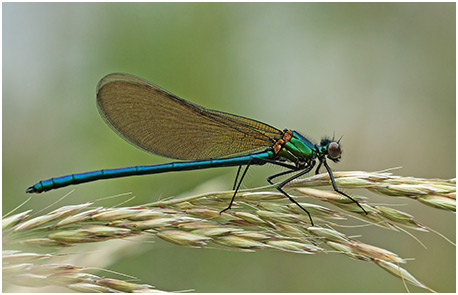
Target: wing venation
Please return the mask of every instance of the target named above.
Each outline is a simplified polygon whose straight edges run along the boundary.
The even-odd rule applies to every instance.
[[[97,103],[99,111],[106,122],[122,137],[133,144],[149,152],[175,159],[202,159],[223,157],[260,150],[272,146],[274,142],[281,137],[281,131],[271,126],[255,120],[227,113],[207,109],[182,99],[151,83],[134,76],[125,74],[110,74],[102,79],[97,86]]]

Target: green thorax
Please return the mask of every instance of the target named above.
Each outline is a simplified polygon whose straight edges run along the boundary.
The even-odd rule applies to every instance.
[[[316,146],[303,136],[296,132],[292,130],[291,137],[288,141],[284,142],[280,150],[277,155],[282,159],[290,161],[294,163],[298,167],[302,167],[304,166],[316,158],[318,154],[323,153],[322,149],[327,147]]]

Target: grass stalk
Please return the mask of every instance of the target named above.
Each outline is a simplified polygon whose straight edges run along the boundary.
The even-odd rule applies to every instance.
[[[159,291],[150,285],[138,284],[122,280],[107,278],[92,274],[92,269],[67,263],[57,263],[53,262],[62,250],[85,244],[148,235],[185,247],[204,248],[222,248],[240,251],[280,251],[301,254],[315,254],[337,252],[351,258],[368,262],[385,270],[410,284],[428,290],[432,290],[399,265],[407,261],[389,250],[363,242],[335,229],[338,225],[351,216],[367,224],[387,228],[386,235],[401,228],[429,231],[428,227],[419,223],[411,214],[387,206],[373,205],[364,198],[354,196],[367,211],[367,215],[354,203],[337,193],[315,188],[329,185],[329,178],[321,174],[291,182],[287,187],[296,193],[292,196],[313,215],[315,226],[311,226],[308,216],[295,205],[286,202],[283,195],[273,190],[272,186],[240,191],[233,209],[220,214],[232,197],[233,191],[210,193],[166,200],[136,206],[112,208],[95,206],[95,202],[60,207],[48,213],[33,217],[29,209],[2,219],[4,246],[3,257],[3,277],[11,284],[26,286],[63,286],[71,290],[81,292],[146,292]],[[334,172],[338,187],[348,189],[363,188],[388,197],[403,197],[415,199],[432,208],[432,214],[445,214],[456,209],[456,179],[444,180],[394,176],[389,172]],[[336,209],[305,202],[305,198],[312,198],[334,205]],[[35,252],[16,250],[22,247],[40,250]]]

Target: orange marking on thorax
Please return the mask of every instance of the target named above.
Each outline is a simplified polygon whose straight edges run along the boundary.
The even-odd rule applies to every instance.
[[[274,149],[275,154],[278,154],[280,151],[284,143],[287,142],[291,139],[292,135],[292,131],[291,130],[287,130],[283,133],[283,137],[275,142],[275,143],[273,147],[273,151]]]
[[[292,131],[290,130],[286,130],[284,133],[283,138],[285,142],[289,141],[292,137]]]

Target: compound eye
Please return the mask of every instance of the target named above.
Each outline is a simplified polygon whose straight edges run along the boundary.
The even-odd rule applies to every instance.
[[[341,151],[340,144],[336,142],[331,142],[328,147],[328,157],[333,160],[336,160],[340,158],[342,152]]]

